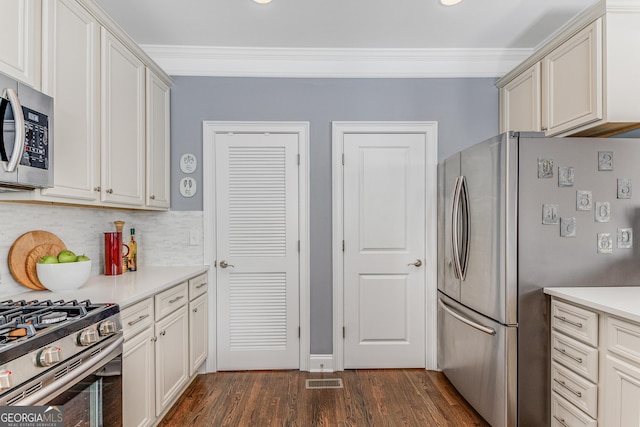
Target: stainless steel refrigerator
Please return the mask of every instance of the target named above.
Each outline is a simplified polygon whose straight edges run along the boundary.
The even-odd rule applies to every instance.
[[[438,356],[439,367],[464,398],[494,427],[510,426],[537,427],[550,425],[549,356],[549,302],[541,289],[554,286],[616,286],[637,285],[640,281],[640,258],[634,233],[640,233],[640,188],[634,192],[633,185],[640,185],[640,140],[608,138],[546,138],[539,135],[510,132],[480,143],[452,156],[439,165]]]

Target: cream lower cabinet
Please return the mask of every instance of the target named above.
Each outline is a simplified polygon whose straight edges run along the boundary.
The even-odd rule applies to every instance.
[[[636,427],[640,425],[640,324],[562,300],[553,298],[551,306],[552,314],[551,327],[551,418],[550,422],[553,427],[595,426],[608,427]]]
[[[592,426],[597,425],[598,410],[598,378],[599,370],[598,345],[598,313],[557,300],[553,300],[551,307],[551,324],[552,328],[551,337],[551,425],[555,427],[580,426]]]
[[[156,416],[155,411],[155,365],[154,360],[155,348],[155,337],[153,327],[148,327],[138,335],[125,342],[123,354],[123,426],[150,426],[154,421]]]
[[[156,419],[155,406],[155,397],[156,393],[155,378],[156,367],[155,360],[155,346],[156,338],[154,326],[154,298],[148,298],[122,310],[121,316],[125,341],[123,351],[123,426],[128,427],[142,427],[152,425]]]
[[[603,391],[604,405],[602,426],[613,427],[640,426],[640,324],[611,316],[607,316],[606,320],[607,346],[607,353],[604,363],[604,387]]]
[[[125,339],[123,355],[123,427],[143,427],[157,424],[186,388],[207,356],[207,275],[203,274],[168,289],[128,307],[121,312]]]
[[[0,4],[0,15],[2,19],[2,25],[0,25],[0,39],[4,41],[0,45],[0,72],[10,76],[37,89],[40,89],[40,66],[41,54],[40,50],[41,18],[41,0],[3,0]]]
[[[188,338],[189,332],[187,308],[185,304],[180,308],[157,323],[155,327],[157,340],[155,357],[156,363],[156,415],[160,416],[168,407],[189,379],[188,355],[189,343]]]
[[[207,288],[208,286],[207,277],[206,273],[189,280],[189,296],[190,300],[189,307],[189,373],[192,376],[196,374],[199,368],[207,358],[208,354],[208,311]]]

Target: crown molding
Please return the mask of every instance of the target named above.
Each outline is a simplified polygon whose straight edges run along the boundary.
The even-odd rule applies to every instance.
[[[177,76],[283,77],[334,78],[420,78],[501,77],[531,55],[533,49],[358,49],[246,48],[160,45],[141,45],[143,49],[167,74]]]

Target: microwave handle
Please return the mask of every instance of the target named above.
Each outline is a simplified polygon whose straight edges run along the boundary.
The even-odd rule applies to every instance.
[[[15,139],[12,153],[8,161],[4,166],[6,172],[13,172],[15,171],[24,149],[25,137],[25,123],[22,108],[15,90],[8,88],[6,88],[4,92],[3,97],[9,100],[13,112],[15,124]]]

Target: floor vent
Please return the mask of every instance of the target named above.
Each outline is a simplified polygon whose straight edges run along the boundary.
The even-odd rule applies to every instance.
[[[306,379],[306,389],[338,389],[343,387],[342,379],[338,378],[334,378],[330,379]]]

